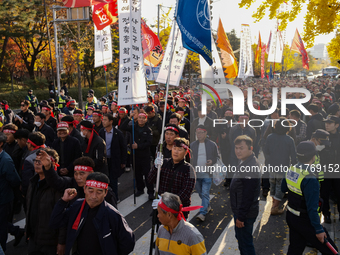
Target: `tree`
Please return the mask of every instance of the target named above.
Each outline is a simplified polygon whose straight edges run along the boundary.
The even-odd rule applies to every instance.
[[[338,62],[337,62],[340,58],[340,50],[339,52],[340,46],[340,34],[338,30],[336,33],[336,35],[327,46],[328,55],[329,55],[331,61],[331,65],[334,66],[340,66]]]
[[[315,37],[322,34],[326,34],[332,32],[339,24],[340,18],[339,14],[340,10],[340,6],[338,1],[328,0],[310,0],[307,4],[307,13],[305,17],[303,39],[306,44],[306,47],[309,48],[313,46]],[[288,22],[292,22],[302,10],[302,7],[306,0],[292,0],[288,1],[280,0],[264,0],[253,15],[256,21],[260,21],[263,17],[267,16],[265,12],[269,11],[269,19],[280,19],[281,21],[279,29],[282,31],[287,27]],[[280,5],[285,2],[292,5],[291,11],[283,12],[277,15],[277,11]],[[241,0],[239,6],[248,8],[257,0]]]

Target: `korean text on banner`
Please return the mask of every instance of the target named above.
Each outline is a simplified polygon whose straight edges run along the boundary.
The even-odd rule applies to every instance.
[[[154,67],[158,66],[161,61],[163,58],[163,49],[161,44],[157,36],[147,25],[143,19],[141,20],[142,28],[141,26],[143,38],[142,44],[143,48],[144,63],[145,65]]]
[[[118,92],[118,105],[142,104],[147,102],[146,81],[144,71],[144,64],[141,39],[141,8],[140,0],[118,0],[119,33],[120,55]]]
[[[187,50],[182,46],[182,42],[181,35],[180,31],[175,20],[174,19],[173,24],[169,38],[173,38],[173,33],[175,33],[175,39],[173,43],[172,40],[168,40],[168,42],[163,60],[156,82],[165,84],[167,82],[167,78],[170,68],[170,62],[171,54],[173,54],[173,58],[171,66],[171,70],[169,83],[170,85],[179,86],[179,84],[183,71],[187,55]]]
[[[239,69],[238,78],[246,79],[247,77],[254,76],[253,73],[252,57],[251,42],[251,38],[250,29],[248,24],[242,24],[241,34],[240,49],[240,58]]]
[[[94,68],[98,67],[112,63],[112,46],[111,31],[111,27],[109,26],[106,27],[102,30],[97,30],[95,25],[94,27],[95,41],[95,59]]]
[[[176,19],[182,34],[183,46],[187,49],[195,52],[199,54],[207,61],[209,65],[213,64],[211,45],[211,33],[210,10],[208,0],[178,0],[177,13]]]
[[[266,44],[262,44],[261,53],[261,77],[262,79],[265,78],[265,72],[264,68],[265,64],[265,60],[266,48],[267,50]]]

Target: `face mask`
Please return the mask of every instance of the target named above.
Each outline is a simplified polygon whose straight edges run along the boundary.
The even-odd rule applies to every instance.
[[[84,132],[80,132],[80,133],[83,138],[87,137],[82,133]]]
[[[34,122],[34,124],[38,127],[42,126],[41,125],[41,122]]]
[[[316,148],[317,151],[322,151],[325,147],[325,145],[317,145]]]

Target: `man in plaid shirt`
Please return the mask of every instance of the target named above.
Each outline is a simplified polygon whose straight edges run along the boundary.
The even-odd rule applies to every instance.
[[[169,192],[178,195],[183,204],[183,208],[191,205],[191,195],[195,186],[196,177],[194,169],[191,164],[185,161],[185,156],[190,153],[189,148],[189,141],[184,138],[176,138],[174,141],[174,145],[172,151],[172,158],[165,158],[161,168],[159,189],[158,193],[161,195],[165,192]],[[156,183],[157,175],[157,167],[153,167],[148,176],[148,183]],[[188,213],[184,212],[185,217],[187,218]]]

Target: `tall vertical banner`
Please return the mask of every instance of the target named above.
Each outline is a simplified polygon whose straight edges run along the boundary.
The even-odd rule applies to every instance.
[[[157,36],[147,25],[143,19],[141,20],[142,28],[141,26],[143,39],[142,44],[143,48],[144,64],[148,66],[155,67],[160,63],[163,57],[164,52],[161,44]]]
[[[219,87],[215,88],[216,85],[226,85],[226,82],[220,58],[217,50],[216,45],[212,36],[212,48],[213,64],[210,66],[200,54],[200,68],[201,72],[202,82],[207,84],[211,86],[216,90],[220,97],[221,98],[227,98],[229,97],[228,92],[228,90]]]
[[[272,41],[269,48],[268,58],[268,62],[281,63],[282,61],[282,57],[284,48],[285,36],[286,32],[284,31],[280,31],[279,28],[279,24],[280,26],[279,20],[276,20],[275,23],[274,29],[272,35]],[[278,9],[277,11],[277,15],[278,15],[288,10],[288,6],[286,3],[282,3]]]
[[[255,58],[255,62],[258,63],[259,61],[260,52],[262,48],[262,45],[260,31],[259,33],[259,37],[256,51]]]
[[[112,63],[112,46],[111,31],[111,27],[109,26],[106,27],[101,30],[97,30],[96,26],[94,26],[94,30],[95,50],[95,57],[94,68],[98,67]]]
[[[166,84],[168,75],[170,68],[170,64],[171,54],[173,54],[173,58],[171,66],[171,70],[169,83],[170,85],[179,86],[180,81],[183,71],[187,55],[187,50],[183,47],[181,33],[179,29],[175,20],[174,19],[173,23],[165,53],[163,60],[156,82]],[[174,42],[171,41],[174,35]]]
[[[251,42],[251,38],[250,29],[248,24],[242,24],[241,33],[240,48],[240,52],[239,69],[238,78],[245,79],[250,76],[254,76],[253,72],[252,55]]]
[[[140,0],[118,0],[119,34],[120,55],[119,64],[118,103],[118,105],[127,105],[142,104],[147,102],[146,79],[145,80],[144,66],[143,53],[141,39],[141,7]]]

